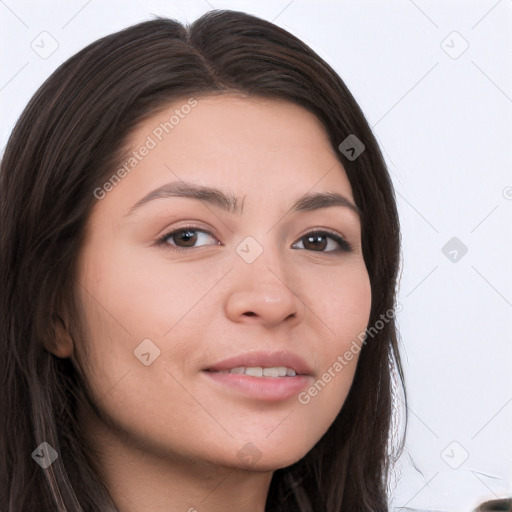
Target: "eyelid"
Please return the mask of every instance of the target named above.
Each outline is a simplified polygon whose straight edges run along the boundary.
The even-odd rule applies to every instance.
[[[326,235],[331,238],[336,242],[337,242],[340,249],[332,251],[308,251],[313,253],[317,252],[321,254],[335,254],[341,252],[350,253],[355,251],[354,246],[341,234],[328,228],[314,228],[301,235],[298,239],[296,243],[300,241],[307,236],[311,236],[319,234],[324,236]]]
[[[167,231],[161,236],[159,236],[155,242],[156,245],[161,246],[170,246],[173,250],[185,252],[191,251],[199,247],[183,248],[175,246],[171,246],[167,241],[170,236],[181,231],[191,230],[205,233],[220,242],[216,236],[209,230],[197,225],[188,224],[179,227],[173,228]],[[222,244],[212,244],[215,245],[224,245]]]
[[[313,251],[305,249],[300,249],[310,252],[324,254],[336,254],[340,252],[349,253],[354,251],[354,246],[341,234],[328,228],[312,228],[299,237],[293,245],[295,245],[307,236],[322,235],[329,237],[335,241],[338,245],[340,249],[328,251]],[[201,226],[190,224],[186,224],[167,231],[155,241],[155,245],[171,247],[171,250],[178,252],[189,252],[200,248],[198,247],[179,247],[174,245],[170,245],[167,240],[171,235],[188,230],[202,232],[216,239],[219,243],[210,245],[224,245],[211,231]]]

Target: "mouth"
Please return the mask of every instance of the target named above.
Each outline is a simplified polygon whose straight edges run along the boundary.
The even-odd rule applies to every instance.
[[[312,370],[304,358],[294,353],[287,351],[250,351],[220,361],[206,368],[205,371],[221,373],[243,374],[255,377],[294,377],[298,375],[312,376]]]
[[[256,367],[235,367],[228,370],[214,370],[210,369],[204,370],[216,373],[224,374],[247,375],[253,377],[275,378],[286,377],[294,377],[298,374],[293,368],[289,368],[284,366],[268,367],[254,366]]]
[[[286,400],[297,394],[308,384],[313,380],[312,371],[305,360],[294,354],[287,352],[251,352],[229,358],[203,370],[203,374],[218,385],[220,390],[232,392],[268,402],[274,402]]]

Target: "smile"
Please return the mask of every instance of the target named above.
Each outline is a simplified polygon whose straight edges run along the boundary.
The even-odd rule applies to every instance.
[[[256,366],[254,367],[235,367],[229,370],[222,370],[215,372],[222,374],[243,374],[248,375],[254,377],[268,377],[272,378],[285,377],[293,377],[297,375],[294,369],[288,368],[284,366],[270,367],[264,367]]]

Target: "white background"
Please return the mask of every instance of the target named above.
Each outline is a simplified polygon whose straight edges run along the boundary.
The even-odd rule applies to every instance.
[[[383,150],[396,190],[402,226],[403,260],[399,299],[404,309],[398,316],[408,389],[410,421],[407,448],[398,471],[394,503],[395,510],[471,511],[480,500],[512,495],[512,379],[511,375],[512,345],[512,275],[511,268],[512,168],[512,0],[450,1],[437,0],[337,1],[287,0],[277,1],[149,1],[127,2],[91,0],[47,2],[0,0],[1,42],[0,93],[0,145],[3,149],[16,120],[34,92],[59,64],[95,39],[158,14],[190,22],[213,7],[246,11],[276,23],[302,39],[335,68],[359,102]],[[50,49],[53,39],[59,44],[55,52],[43,59],[31,46]],[[441,250],[453,236],[459,240],[456,246]],[[461,243],[469,250],[462,256]]]

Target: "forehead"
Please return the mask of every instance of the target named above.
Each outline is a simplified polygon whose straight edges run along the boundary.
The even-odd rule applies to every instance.
[[[235,196],[253,196],[247,200],[261,207],[279,202],[284,205],[309,191],[335,191],[352,200],[351,188],[343,167],[331,145],[323,125],[311,112],[289,101],[227,95],[219,95],[177,100],[137,126],[130,137],[125,162],[135,160],[134,155],[139,155],[133,167],[108,196],[108,202],[115,200],[127,210],[152,190],[168,183],[182,181],[232,191]]]
[[[242,144],[243,149],[255,150],[259,146],[268,149],[273,147],[277,149],[294,141],[295,145],[303,147],[321,144],[329,146],[325,129],[316,116],[304,108],[289,101],[273,98],[266,98],[228,94],[217,94],[201,96],[193,99],[184,97],[172,103],[152,117],[147,119],[134,130],[132,141],[141,143],[147,135],[152,135],[158,139],[166,139],[178,146],[192,147],[196,144],[209,148],[216,152],[238,148],[234,143]],[[172,132],[172,140],[168,137]]]
[[[316,116],[304,108],[285,100],[222,94],[194,98],[193,107],[189,98],[182,98],[139,125],[133,132],[129,142],[129,148],[135,151],[149,142],[155,146],[137,167],[145,169],[163,161],[177,172],[181,169],[195,169],[197,173],[206,174],[215,179],[214,174],[227,179],[234,176],[238,180],[250,179],[251,172],[256,173],[262,188],[271,177],[275,180],[281,176],[286,180],[292,175],[297,179],[318,179],[318,175],[326,173],[335,165],[344,174],[343,167],[330,143],[326,130]]]

